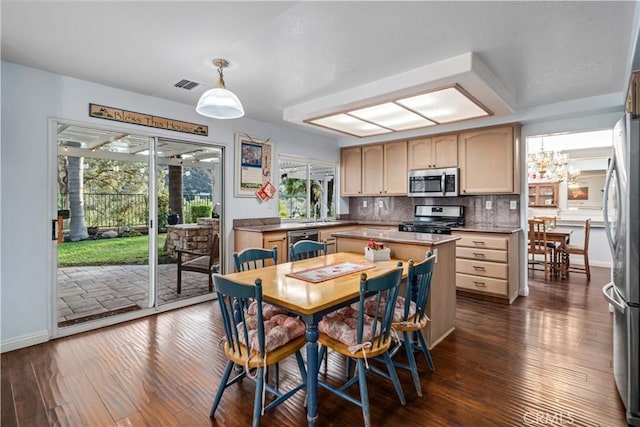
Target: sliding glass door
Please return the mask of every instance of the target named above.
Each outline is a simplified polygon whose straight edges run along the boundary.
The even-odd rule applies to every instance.
[[[220,268],[220,224],[222,181],[222,148],[164,139],[158,139],[157,151],[158,235],[158,304],[162,305],[186,298],[208,294],[212,292],[211,272],[218,272]]]
[[[57,124],[57,186],[54,243],[57,264],[56,275],[56,322],[58,330],[83,325],[93,322],[96,327],[116,322],[115,317],[130,318],[137,312],[159,308],[167,304],[184,305],[187,298],[196,302],[211,296],[210,271],[218,271],[221,245],[214,244],[219,233],[222,196],[222,148],[114,131],[63,124]]]

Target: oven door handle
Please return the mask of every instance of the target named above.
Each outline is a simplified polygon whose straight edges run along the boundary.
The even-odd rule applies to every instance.
[[[443,170],[441,178],[441,183],[442,195],[445,196],[446,194],[446,174]]]

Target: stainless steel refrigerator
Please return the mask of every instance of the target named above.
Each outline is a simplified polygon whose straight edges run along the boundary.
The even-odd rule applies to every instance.
[[[640,290],[639,277],[640,263],[639,259],[640,223],[640,121],[627,115],[617,123],[614,132],[614,148],[607,175],[605,189],[604,223],[612,254],[612,281],[603,287],[603,295],[613,308],[613,369],[616,385],[627,412],[628,425],[640,426]]]

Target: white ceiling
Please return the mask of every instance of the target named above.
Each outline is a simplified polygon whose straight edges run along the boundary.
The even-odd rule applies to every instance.
[[[172,87],[183,78],[213,86],[218,78],[210,59],[222,56],[232,63],[225,73],[226,86],[240,97],[249,118],[283,125],[283,109],[390,77],[472,51],[508,92],[514,112],[538,106],[625,91],[636,33],[636,2],[403,2],[151,2],[110,2],[2,1],[1,56],[4,60],[194,106],[207,87],[201,86],[191,91]]]

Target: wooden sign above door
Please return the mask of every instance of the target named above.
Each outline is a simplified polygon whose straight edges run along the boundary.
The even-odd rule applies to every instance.
[[[121,122],[134,124],[186,133],[204,136],[208,136],[208,126],[144,114],[95,104],[89,103],[89,115],[92,117]]]

